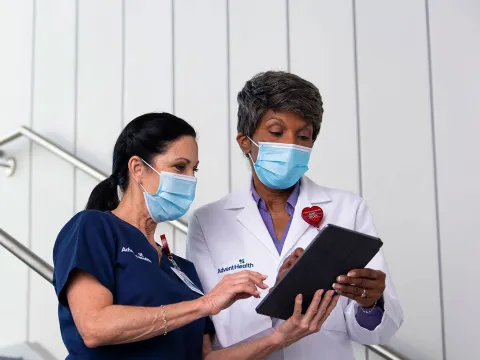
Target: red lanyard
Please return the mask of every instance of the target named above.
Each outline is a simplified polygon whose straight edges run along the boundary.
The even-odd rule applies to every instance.
[[[167,257],[172,263],[175,268],[176,269],[181,271],[174,259],[171,252],[170,251],[166,237],[164,234],[161,234],[160,237],[162,244],[162,250],[165,254]]]

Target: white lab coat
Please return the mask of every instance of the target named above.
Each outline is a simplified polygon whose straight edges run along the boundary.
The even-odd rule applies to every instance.
[[[218,201],[199,208],[190,218],[187,242],[187,256],[195,265],[205,292],[209,292],[224,275],[244,269],[227,270],[236,264],[247,264],[248,269],[257,271],[268,276],[266,282],[269,286],[273,286],[279,269],[284,260],[297,247],[306,248],[317,234],[317,229],[310,226],[301,218],[302,208],[318,205],[324,210],[324,216],[321,225],[333,224],[375,236],[376,232],[372,218],[363,199],[351,193],[320,186],[305,176],[301,180],[300,192],[289,231],[281,254],[279,255],[252,197],[250,187],[232,193]],[[351,340],[363,344],[383,344],[389,341],[402,324],[403,315],[383,253],[380,251],[366,267],[386,272],[386,289],[384,293],[384,306],[385,312],[381,323],[373,332],[363,328],[357,323],[355,316],[356,310],[361,311],[356,303],[344,297],[340,298],[338,304],[319,332],[304,338],[291,346],[271,355],[268,359],[301,360],[301,359],[354,360],[354,356]],[[275,326],[276,320],[257,314],[254,309],[261,300],[251,298],[237,302],[228,309],[213,317],[216,333],[216,345],[224,348],[243,341]],[[229,271],[218,273],[222,268]]]

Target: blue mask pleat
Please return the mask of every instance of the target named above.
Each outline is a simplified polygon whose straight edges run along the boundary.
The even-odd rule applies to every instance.
[[[258,177],[263,184],[273,189],[286,189],[295,185],[305,173],[308,169],[308,164],[310,157],[311,149],[309,148],[287,144],[265,143],[260,143],[258,156],[254,165],[255,171]]]
[[[160,175],[160,181],[158,189],[155,194],[150,194],[144,190],[144,195],[149,213],[154,221],[161,222],[174,220],[184,216],[190,207],[195,197],[196,183],[196,178],[192,177],[188,177],[171,173],[163,172]]]

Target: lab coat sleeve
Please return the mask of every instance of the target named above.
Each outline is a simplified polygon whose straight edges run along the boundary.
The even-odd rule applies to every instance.
[[[355,301],[350,300],[344,311],[347,326],[347,330],[351,339],[361,344],[375,345],[387,343],[397,331],[403,322],[403,312],[397,297],[391,276],[382,250],[371,260],[371,262],[365,267],[383,271],[386,275],[386,288],[383,295],[384,299],[384,314],[381,322],[375,329],[371,331],[360,326],[356,319],[356,312],[361,310]],[[373,236],[377,236],[376,230],[370,213],[366,204],[363,200],[358,207],[355,223],[355,230]]]

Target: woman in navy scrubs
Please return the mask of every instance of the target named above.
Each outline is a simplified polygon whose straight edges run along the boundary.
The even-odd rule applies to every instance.
[[[330,293],[322,297],[318,293],[305,315],[301,314],[301,302],[296,304],[293,316],[271,333],[259,339],[218,351],[212,351],[211,338],[215,331],[209,316],[217,314],[239,300],[253,296],[259,298],[259,290],[267,288],[262,274],[250,271],[243,271],[227,276],[205,296],[193,263],[174,255],[170,255],[153,241],[157,222],[177,219],[185,214],[194,198],[198,163],[198,151],[195,131],[187,122],[172,115],[152,113],[140,116],[128,124],[119,137],[114,147],[112,176],[96,186],[89,198],[86,210],[75,215],[64,227],[59,234],[54,247],[54,285],[59,301],[59,318],[62,337],[69,353],[67,359],[209,359],[260,359],[318,330],[335,306],[336,298]],[[122,194],[120,201],[117,192],[119,187]]]

